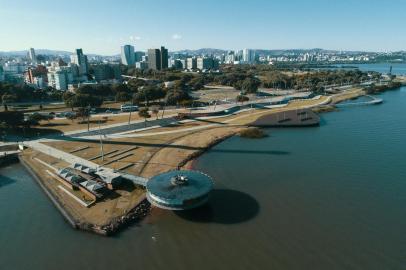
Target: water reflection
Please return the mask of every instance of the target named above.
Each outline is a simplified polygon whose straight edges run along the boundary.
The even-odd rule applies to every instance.
[[[211,192],[209,202],[200,208],[184,211],[178,211],[174,213],[182,218],[195,222],[227,224],[236,224],[248,221],[258,215],[259,211],[259,204],[253,197],[243,192],[229,189],[216,189]]]

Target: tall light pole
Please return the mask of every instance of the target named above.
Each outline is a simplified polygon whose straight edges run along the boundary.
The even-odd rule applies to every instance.
[[[101,121],[99,121],[99,131],[100,139],[100,143],[101,157],[103,162],[104,160],[104,154],[103,143],[101,131],[101,126],[100,128],[101,124]]]
[[[88,114],[87,121],[87,129],[89,132],[90,128],[90,103],[87,108],[87,112],[86,113]]]
[[[132,97],[132,101],[129,115],[128,124],[129,126],[131,119],[132,112],[134,105],[134,100]]]

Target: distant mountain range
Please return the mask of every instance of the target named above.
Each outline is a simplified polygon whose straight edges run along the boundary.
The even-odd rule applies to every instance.
[[[58,50],[40,49],[35,49],[36,54],[39,55],[70,55],[73,53],[71,52]],[[26,56],[28,52],[28,50],[23,50],[25,51],[0,51],[0,56]]]
[[[276,56],[285,54],[289,54],[312,53],[321,53],[319,52],[328,53],[340,53],[340,51],[334,50],[327,50],[319,48],[315,48],[311,49],[278,49],[280,50],[275,49],[271,50],[261,49],[253,49],[257,54],[262,55],[267,55]],[[186,54],[193,55],[216,55],[226,53],[230,50],[217,49],[213,48],[201,48],[203,49],[191,50],[183,50],[171,52],[171,54],[176,53]],[[342,52],[355,54],[357,53],[361,53],[361,51],[344,51]]]
[[[254,49],[258,54],[263,55],[267,55],[276,56],[286,54],[312,53],[316,52],[333,53],[338,53],[341,51],[333,50],[328,50],[317,48],[311,49],[280,49],[278,50]],[[217,55],[227,53],[228,50],[212,48],[200,48],[202,49],[192,50],[187,49],[175,51],[170,52],[170,54],[178,53],[182,54],[195,55]],[[39,49],[35,49],[37,55],[47,55],[68,56],[72,54],[72,52],[59,50]],[[28,50],[23,51],[0,51],[0,56],[27,56]],[[343,51],[343,52],[352,54],[361,53],[361,51]],[[105,56],[107,55],[90,54],[86,54],[89,56]],[[119,54],[113,56],[117,57]]]

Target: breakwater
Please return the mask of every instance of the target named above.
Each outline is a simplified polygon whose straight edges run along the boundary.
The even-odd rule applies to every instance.
[[[85,222],[76,218],[64,207],[64,203],[46,187],[40,175],[35,170],[38,168],[34,168],[27,162],[26,162],[22,156],[17,156],[17,162],[19,161],[45,194],[71,227],[77,229],[94,233],[105,236],[113,235],[127,226],[135,222],[139,221],[147,215],[150,209],[149,203],[144,195],[134,207],[121,216],[112,219],[111,221],[104,225],[98,225]]]

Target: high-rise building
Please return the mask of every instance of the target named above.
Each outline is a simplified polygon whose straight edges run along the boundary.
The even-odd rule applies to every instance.
[[[197,59],[194,57],[189,57],[191,58],[187,58],[187,62],[186,67],[188,70],[196,70],[197,68]]]
[[[88,60],[87,56],[83,54],[83,50],[81,49],[76,49],[75,53],[71,56],[71,62],[75,64],[79,67],[79,75],[85,75],[89,73],[89,69]]]
[[[245,49],[244,48],[242,57],[243,62],[250,64],[255,62],[255,51],[250,49]]]
[[[214,64],[212,63],[214,62],[213,58],[204,57],[200,57],[198,58],[197,59],[197,69],[202,70],[214,69],[213,68]]]
[[[170,65],[172,68],[177,69],[182,69],[184,68],[184,64],[185,60],[177,59],[172,59]]]
[[[139,61],[141,62],[136,62],[136,68],[143,70],[149,69],[148,68],[148,63],[145,61]]]
[[[26,83],[36,88],[43,88],[46,86],[47,80],[47,74],[48,72],[46,67],[42,65],[37,65],[35,68],[29,67],[27,71],[25,73],[25,83]]]
[[[119,65],[115,64],[116,65],[104,64],[99,64],[95,65],[92,65],[93,73],[95,81],[99,82],[104,81],[116,79],[114,80],[120,80],[121,78],[121,73]]]
[[[145,52],[140,51],[136,51],[135,54],[135,62],[141,62],[143,60],[143,56],[145,56]]]
[[[135,57],[134,46],[129,45],[125,45],[121,47],[121,61],[123,65],[134,65],[136,61],[135,62]]]
[[[37,60],[34,48],[30,48],[29,51],[28,56],[29,54],[29,60],[30,58],[31,62],[35,63]]]
[[[167,69],[168,67],[168,50],[164,47],[163,46],[159,49],[148,49],[148,67],[151,69],[156,70],[160,70]]]
[[[148,49],[148,68],[150,69],[157,70],[161,70],[161,54],[159,49]]]
[[[168,51],[165,47],[161,46],[161,51],[160,49],[161,57],[161,70],[169,68],[168,67]]]
[[[0,82],[4,81],[5,79],[4,70],[3,72],[3,68],[4,67],[0,66]]]

